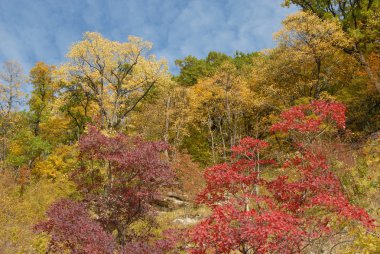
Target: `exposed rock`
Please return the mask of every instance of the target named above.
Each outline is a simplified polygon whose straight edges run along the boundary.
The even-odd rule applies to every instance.
[[[192,218],[190,217],[187,217],[183,218],[177,218],[173,220],[173,223],[177,224],[186,225],[184,226],[191,225],[198,223],[201,219],[202,218],[198,217]]]
[[[192,206],[191,202],[186,201],[186,197],[177,193],[173,192],[168,192],[167,195],[163,196],[159,199],[154,200],[154,205],[155,205],[161,210],[167,211],[174,210],[184,207],[188,206]]]

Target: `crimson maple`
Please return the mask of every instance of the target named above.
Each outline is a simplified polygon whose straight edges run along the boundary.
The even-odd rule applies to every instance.
[[[77,186],[83,197],[82,202],[61,201],[52,206],[48,213],[48,220],[36,227],[52,236],[50,245],[57,248],[61,245],[63,251],[68,249],[75,253],[96,253],[98,241],[110,247],[97,253],[112,253],[117,250],[117,253],[129,253],[130,248],[136,248],[134,253],[144,253],[144,250],[153,249],[152,253],[165,253],[165,249],[174,241],[151,241],[151,230],[155,225],[155,209],[153,204],[163,188],[173,184],[174,174],[169,167],[168,162],[161,158],[161,153],[168,148],[164,142],[151,142],[145,141],[138,137],[132,138],[122,134],[117,134],[113,136],[104,134],[94,126],[89,126],[87,133],[81,136],[79,143],[81,164],[81,168],[75,171],[72,178],[76,181]],[[144,226],[142,230],[135,226],[137,222]],[[88,217],[87,210],[93,214],[93,218]]]
[[[65,253],[68,251],[74,254],[113,254],[117,253],[124,254],[144,254],[148,253],[153,254],[160,254],[167,253],[175,248],[176,240],[178,237],[172,235],[175,233],[170,231],[164,232],[165,239],[161,239],[154,241],[148,241],[141,239],[135,239],[123,245],[117,244],[113,236],[105,231],[100,223],[91,218],[86,207],[83,203],[66,199],[61,199],[52,204],[47,213],[48,219],[39,223],[34,227],[37,232],[43,232],[48,233],[51,237],[48,247],[47,253]]]
[[[35,226],[36,232],[47,232],[51,237],[47,252],[58,253],[62,253],[66,251],[70,251],[70,253],[78,253],[110,254],[114,253],[116,243],[111,235],[105,232],[99,223],[91,219],[84,204],[78,202],[65,199],[62,199],[52,204],[47,212],[48,220],[41,222]]]
[[[199,202],[208,205],[212,210],[212,215],[201,222],[190,231],[189,235],[193,245],[189,252],[196,254],[205,253],[229,253],[237,250],[244,254],[253,253],[300,253],[313,239],[317,239],[331,232],[331,225],[333,221],[348,220],[356,221],[367,227],[371,227],[374,223],[365,210],[354,206],[349,203],[343,192],[339,180],[330,169],[324,156],[299,144],[295,148],[295,152],[288,155],[289,159],[282,163],[267,158],[269,143],[248,137],[241,140],[239,144],[232,149],[231,162],[216,165],[205,170],[206,187],[199,195]],[[294,107],[282,113],[280,122],[272,126],[272,131],[307,133],[320,131],[323,124],[332,123],[338,128],[345,128],[345,108],[342,104],[323,101],[315,101],[309,104]]]
[[[322,100],[315,100],[308,104],[306,104],[295,106],[281,113],[280,117],[281,119],[279,122],[272,125],[271,130],[272,132],[279,131],[285,132],[289,132],[293,131],[301,133],[317,133],[319,132],[328,125],[335,125],[339,129],[345,129],[346,116],[345,118],[346,107],[342,103],[334,102],[330,102]]]
[[[107,136],[103,134],[95,126],[90,126],[87,133],[81,137],[79,144],[81,157],[83,162],[83,166],[76,174],[76,178],[79,187],[85,197],[85,200],[97,215],[99,221],[108,232],[117,232],[117,238],[119,243],[123,245],[128,242],[136,238],[145,237],[149,231],[145,232],[137,232],[129,226],[137,221],[141,221],[154,223],[153,217],[154,211],[152,204],[154,200],[158,197],[162,188],[169,186],[172,182],[174,178],[174,174],[166,161],[161,159],[161,154],[168,146],[162,142],[149,142],[145,141],[140,138],[131,138],[121,134],[114,136]]]

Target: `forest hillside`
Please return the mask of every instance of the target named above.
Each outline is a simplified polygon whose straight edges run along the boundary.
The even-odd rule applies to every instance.
[[[200,253],[380,253],[380,0],[336,1],[313,0],[285,0],[283,6],[298,6],[299,11],[286,17],[280,30],[274,35],[276,47],[257,52],[245,53],[238,50],[233,55],[212,51],[204,58],[190,56],[175,61],[179,73],[169,73],[168,62],[151,54],[152,43],[133,36],[122,42],[108,39],[98,32],[87,32],[67,50],[67,59],[56,66],[38,61],[27,74],[17,61],[5,61],[0,72],[0,253],[134,253],[139,254]],[[30,84],[31,92],[24,92],[20,87],[25,84]]]

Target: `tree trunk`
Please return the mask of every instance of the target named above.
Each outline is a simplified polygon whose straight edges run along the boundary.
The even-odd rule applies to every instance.
[[[233,117],[234,121],[233,135],[231,148],[232,150],[232,145],[233,147],[236,143],[237,137],[237,123],[238,117],[237,115],[239,114],[234,113]]]
[[[224,161],[227,161],[226,153],[226,149],[225,140],[223,135],[221,119],[220,117],[219,122],[219,129],[222,141],[223,149],[223,153]]]
[[[112,169],[111,162],[108,162],[107,169],[107,178],[106,189],[105,193],[107,197],[108,197],[108,196],[111,192],[113,185],[113,180]]]
[[[212,121],[208,110],[208,125],[211,138],[212,154],[213,164],[217,163],[216,162],[215,153],[215,148],[214,137],[212,129]]]
[[[171,97],[169,96],[166,102],[166,106],[165,111],[166,109],[165,116],[165,129],[164,140],[167,144],[169,140],[169,129],[170,119],[170,115],[169,108],[170,110]],[[164,153],[165,153],[166,158],[169,159],[169,156],[168,149],[165,149]]]
[[[227,87],[225,87],[225,101],[227,113],[227,123],[228,133],[230,144],[230,149],[232,149],[233,143],[232,131],[231,122],[231,112],[229,100],[228,91]]]
[[[357,50],[359,57],[359,59],[362,65],[364,66],[365,70],[366,71],[368,76],[371,81],[375,86],[378,92],[380,93],[380,82],[379,78],[375,72],[374,74],[364,55],[363,52],[358,49]]]
[[[320,90],[320,82],[321,76],[320,78],[321,74],[320,76],[321,70],[321,60],[320,58],[316,58],[317,72],[317,80],[315,85],[314,98],[317,99],[319,98]]]

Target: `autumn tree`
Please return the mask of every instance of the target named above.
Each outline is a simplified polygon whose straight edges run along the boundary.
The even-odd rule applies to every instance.
[[[42,156],[36,160],[34,162],[33,168],[31,168],[31,172],[34,177],[39,178],[45,178],[54,180],[58,178],[67,178],[71,171],[79,166],[78,154],[79,154],[78,148],[77,144],[73,145],[65,145],[61,144],[52,148],[50,144],[49,153],[45,153],[43,157]]]
[[[112,254],[116,253],[125,254],[131,253],[142,254],[148,253],[157,254],[169,253],[170,250],[174,248],[175,242],[170,239],[172,235],[167,235],[168,239],[158,240],[153,243],[143,242],[131,242],[122,246],[118,245],[113,236],[102,228],[101,224],[91,217],[85,205],[79,202],[66,199],[61,199],[51,205],[47,212],[48,219],[39,223],[34,226],[34,231],[48,233],[51,237],[46,253],[66,253],[64,252],[90,254],[94,253],[105,254]]]
[[[51,235],[52,239],[48,246],[47,253],[55,253],[69,251],[72,253],[107,253],[112,254],[116,248],[116,244],[112,236],[104,231],[100,224],[91,218],[83,204],[65,199],[56,202],[51,205],[47,212],[48,220],[40,223],[35,226],[35,230],[38,232],[45,232]]]
[[[40,128],[41,122],[45,120],[46,116],[51,110],[51,105],[53,102],[55,96],[54,93],[56,89],[54,87],[52,77],[52,73],[54,69],[54,66],[50,66],[42,62],[38,62],[30,71],[30,81],[33,85],[33,89],[31,93],[31,97],[29,101],[29,106],[32,114],[33,132],[37,137],[40,133]]]
[[[215,163],[220,154],[225,158],[236,141],[240,132],[238,128],[240,128],[239,120],[240,120],[245,107],[249,101],[249,91],[243,79],[238,74],[236,67],[232,63],[224,62],[218,69],[215,74],[211,77],[200,80],[191,90],[190,97],[190,101],[193,113],[197,116],[193,120],[201,121],[201,125],[207,128],[209,135],[209,139],[211,146],[212,158]]]
[[[43,219],[46,211],[51,204],[58,199],[75,195],[75,188],[74,183],[68,180],[67,177],[57,177],[52,181],[48,179],[38,179],[31,180],[29,184],[24,186],[22,195],[20,195],[21,189],[20,182],[20,178],[15,178],[12,170],[6,170],[0,174],[0,229],[0,253],[45,253],[47,243],[49,239],[46,235],[40,235],[33,232],[33,225]]]
[[[347,53],[355,55],[363,66],[370,80],[380,93],[380,83],[378,73],[374,72],[373,68],[368,60],[368,56],[372,53],[379,54],[379,45],[378,41],[380,36],[379,32],[379,16],[380,4],[378,1],[368,0],[353,1],[349,0],[336,1],[326,0],[285,0],[284,3],[287,7],[291,4],[300,6],[305,11],[310,11],[324,19],[336,19],[341,22],[343,30],[353,39],[354,43],[350,46],[344,48]]]
[[[16,116],[18,120],[16,124],[18,130],[8,141],[10,149],[6,160],[10,166],[17,168],[23,167],[27,167],[31,172],[35,172],[34,167],[35,163],[39,163],[45,159],[49,154],[52,148],[66,138],[61,128],[66,124],[55,104],[57,94],[56,87],[53,80],[53,73],[54,67],[46,64],[42,62],[38,62],[30,71],[30,79],[33,89],[30,94],[30,98],[28,102],[29,108],[29,114],[19,112]]]
[[[289,155],[282,165],[272,159],[268,158],[269,143],[248,137],[241,140],[239,144],[233,147],[231,161],[213,166],[205,170],[206,187],[199,196],[199,201],[212,208],[212,214],[190,231],[190,237],[193,243],[192,253],[229,253],[233,251],[239,251],[243,253],[299,253],[305,251],[317,239],[328,237],[334,230],[334,224],[343,223],[347,220],[359,222],[366,227],[371,227],[373,222],[369,215],[362,209],[351,205],[345,196],[338,178],[333,173],[324,157],[311,149],[303,146],[299,142],[295,146],[296,152]],[[344,112],[339,104],[331,104],[327,102],[319,101],[312,105],[305,105],[320,116],[315,119],[310,119],[297,109],[293,109],[283,114],[279,123],[273,126],[273,131],[279,130],[306,133],[320,131],[327,122],[338,128],[344,128]],[[329,107],[339,107],[334,111]]]
[[[307,96],[315,98],[319,98],[321,91],[333,91],[337,88],[345,86],[349,82],[353,72],[352,66],[343,64],[343,62],[353,60],[346,57],[341,48],[350,46],[350,41],[339,25],[339,23],[332,20],[322,20],[316,15],[309,12],[298,12],[298,13],[290,15],[283,21],[283,28],[275,34],[275,38],[278,42],[278,47],[272,51],[273,63],[278,69],[272,74],[268,74],[282,80],[275,80],[279,87],[284,88],[285,93],[293,92],[292,96]],[[275,76],[278,71],[279,76]],[[273,64],[270,69],[273,69]]]
[[[34,166],[34,164],[41,156],[45,156],[49,153],[51,149],[51,145],[40,137],[34,135],[34,134],[28,127],[30,126],[20,125],[17,126],[23,128],[19,130],[9,140],[9,146],[10,150],[8,153],[6,160],[8,165],[13,167],[19,169],[24,166],[30,169]]]
[[[51,252],[68,250],[77,253],[127,253],[131,248],[136,247],[136,253],[141,253],[149,249],[154,253],[165,253],[164,249],[171,248],[173,241],[152,241],[152,229],[156,227],[154,202],[160,195],[163,188],[169,187],[173,183],[174,175],[170,169],[167,160],[161,158],[162,153],[168,146],[162,142],[147,142],[137,137],[133,138],[120,134],[105,134],[93,126],[89,126],[86,134],[82,135],[79,144],[80,168],[74,171],[72,176],[84,200],[78,201],[61,200],[56,202],[47,212],[48,219],[35,226],[38,231],[47,233],[52,237],[49,244]]]
[[[81,169],[76,172],[75,177],[79,188],[85,197],[85,201],[89,204],[98,217],[98,220],[109,233],[117,231],[117,241],[123,245],[135,239],[147,236],[154,222],[152,215],[154,210],[152,206],[153,202],[159,195],[163,187],[170,185],[174,176],[167,163],[160,158],[160,153],[166,149],[166,144],[158,142],[146,142],[138,138],[129,138],[121,134],[114,136],[106,136],[94,127],[90,127],[87,134],[82,136],[79,143],[81,157],[84,163]],[[146,223],[145,229],[140,232],[131,225],[138,223]]]
[[[185,137],[188,136],[188,132],[186,128],[190,120],[190,113],[191,109],[189,103],[188,88],[180,85],[177,82],[171,81],[160,87],[156,87],[145,101],[145,103],[136,108],[136,110],[130,114],[130,124],[126,126],[126,132],[133,135],[135,134],[142,135],[145,139],[153,141],[161,140],[171,145],[173,149],[165,151],[166,156],[175,157]]]
[[[313,98],[329,99],[341,101],[348,107],[347,124],[358,138],[378,129],[378,93],[374,92],[375,87],[368,80],[367,75],[356,58],[356,54],[347,54],[345,49],[354,46],[354,39],[344,31],[341,23],[335,19],[323,19],[310,11],[303,11],[288,16],[283,22],[283,28],[274,35],[278,43],[276,48],[262,51],[252,64],[252,74],[248,79],[250,89],[262,100],[259,124],[262,130],[267,129],[281,110],[281,109],[306,102]],[[373,56],[368,58],[375,64],[377,58]]]
[[[183,90],[182,97],[186,99],[187,107],[181,112],[187,111],[181,122],[181,142],[176,142],[182,150],[191,154],[195,160],[205,165],[222,158],[226,158],[232,145],[239,137],[251,134],[247,132],[252,131],[251,122],[259,116],[258,103],[261,99],[258,94],[254,96],[249,84],[253,65],[259,56],[259,53],[244,53],[237,51],[231,56],[218,52],[211,51],[204,59],[199,59],[195,57],[189,56],[182,60],[177,60],[176,63],[180,70],[180,74],[173,78]],[[175,115],[181,115],[176,112]]]
[[[6,160],[8,146],[7,144],[9,137],[9,133],[15,120],[14,114],[17,110],[21,102],[21,92],[20,87],[24,80],[22,67],[17,62],[13,61],[8,61],[3,64],[3,69],[0,73],[0,128],[2,144],[1,160],[5,163],[5,158]]]
[[[1,102],[0,106],[2,117],[8,116],[11,112],[16,110],[18,105],[20,104],[21,95],[20,86],[24,80],[22,67],[17,62],[13,61],[8,61],[3,64],[3,69],[0,74],[1,82],[2,82],[1,87]]]
[[[251,86],[252,65],[257,61],[258,54],[242,54],[237,53],[235,57],[221,63],[215,69],[213,74],[199,79],[196,84],[188,88],[189,105],[190,109],[187,130],[190,135],[184,138],[182,147],[186,148],[196,159],[204,164],[215,163],[221,159],[224,160],[228,157],[232,147],[236,144],[237,140],[246,135],[259,135],[252,127],[253,121],[257,120],[261,114],[261,110],[265,98],[260,96]]]
[[[73,45],[67,55],[69,62],[59,68],[58,73],[62,81],[62,91],[66,93],[67,111],[70,116],[76,121],[77,117],[72,112],[72,108],[80,108],[75,110],[79,114],[85,117],[99,117],[103,128],[110,129],[118,129],[125,125],[126,118],[145,97],[156,84],[158,86],[168,79],[167,66],[164,60],[158,60],[152,55],[147,54],[152,47],[151,43],[144,41],[137,37],[129,36],[129,41],[124,43],[111,41],[103,37],[98,33],[89,32],[84,35],[83,40]],[[90,114],[90,107],[95,115]]]

